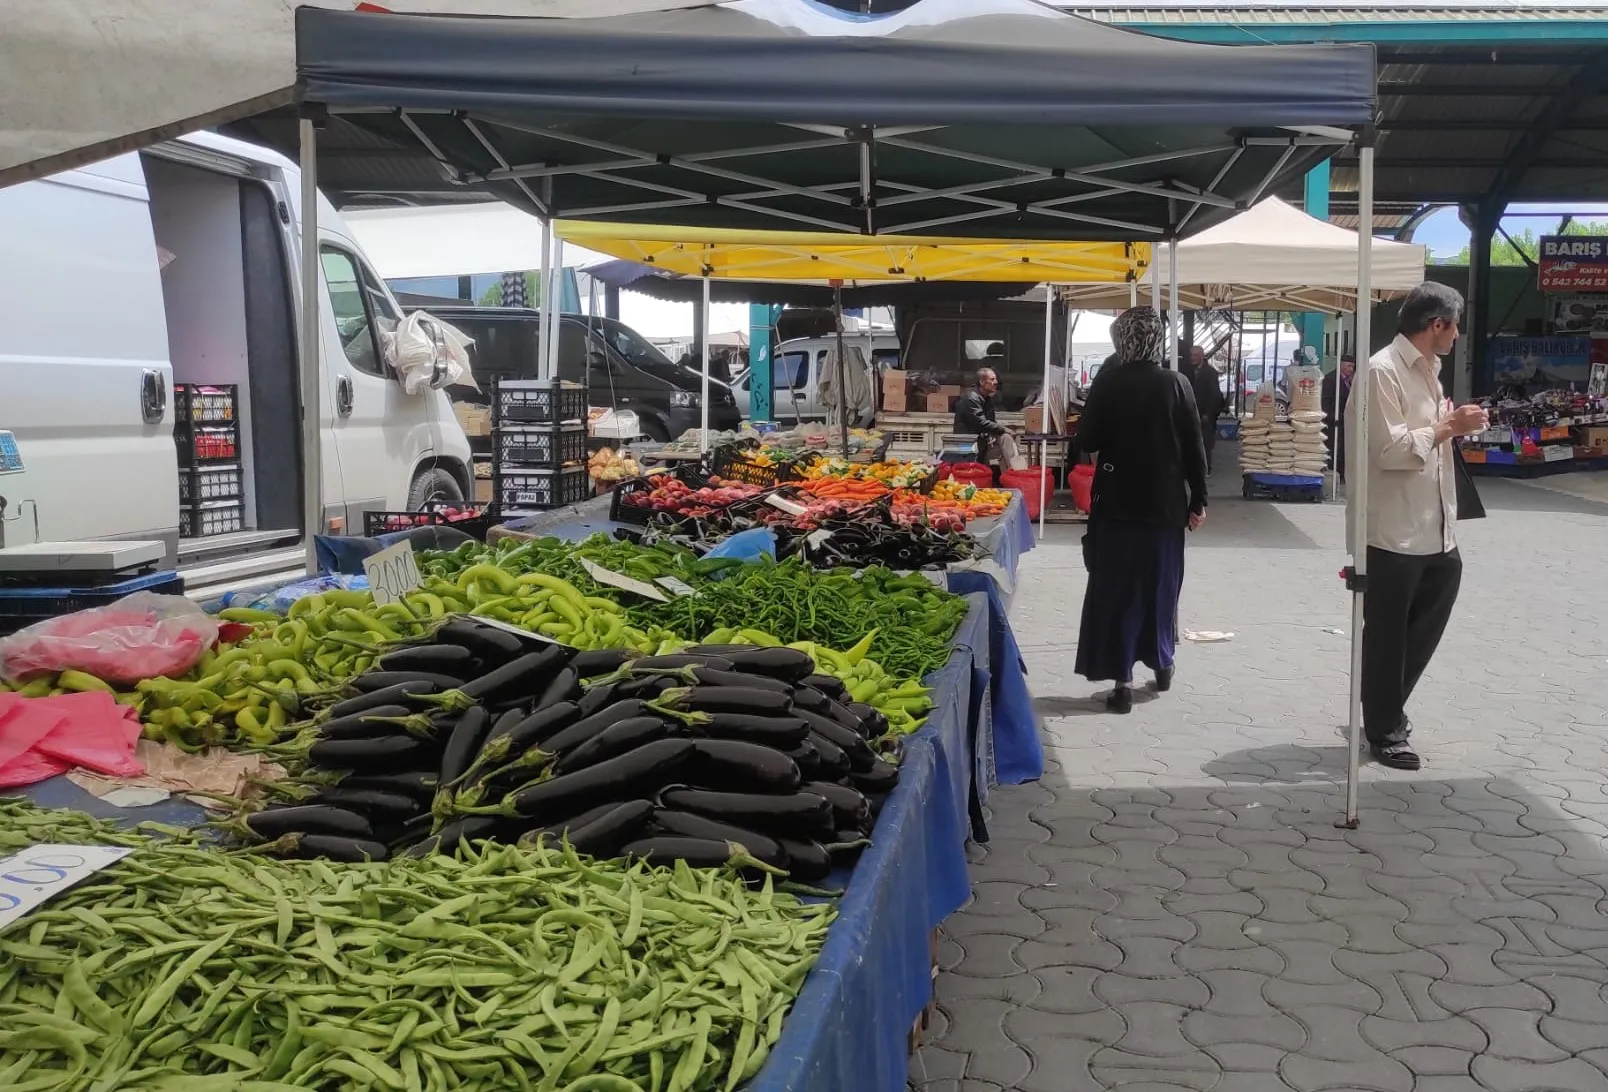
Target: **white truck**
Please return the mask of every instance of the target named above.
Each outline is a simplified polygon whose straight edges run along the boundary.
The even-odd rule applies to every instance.
[[[388,362],[386,338],[403,315],[332,206],[319,209],[322,293],[322,525],[303,527],[297,345],[300,172],[283,156],[240,141],[203,132],[48,178],[0,188],[0,443],[8,440],[20,467],[0,465],[3,542],[14,547],[39,540],[150,539],[162,540],[191,588],[242,584],[303,567],[303,533],[361,533],[365,510],[417,509],[429,500],[460,501],[472,490],[470,446],[443,391],[407,395]],[[238,474],[215,473],[186,483],[182,509],[174,384],[234,385],[238,391]],[[205,494],[230,493],[239,515]],[[200,519],[197,504],[226,517],[226,522]],[[238,524],[238,531],[200,536],[197,531]]]

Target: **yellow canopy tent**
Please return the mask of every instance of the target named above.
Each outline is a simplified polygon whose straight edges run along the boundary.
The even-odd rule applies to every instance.
[[[553,226],[559,238],[584,248],[689,277],[855,285],[921,280],[1019,282],[1025,283],[1088,282],[1124,283],[1141,279],[1150,262],[1150,243],[990,240],[904,236],[857,236],[826,232],[754,231],[558,220]]]

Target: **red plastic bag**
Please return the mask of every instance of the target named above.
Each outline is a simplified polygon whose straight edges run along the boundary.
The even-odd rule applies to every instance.
[[[1040,513],[1041,503],[1041,488],[1043,499],[1053,497],[1054,490],[1051,467],[1005,470],[1001,474],[1001,486],[1022,492],[1027,515],[1031,519],[1037,519]]]
[[[991,468],[983,464],[970,462],[940,464],[940,477],[947,478],[974,485],[981,489],[993,486],[993,473]]]
[[[38,623],[0,640],[0,678],[11,680],[70,669],[82,671],[108,682],[130,684],[152,677],[183,675],[219,638],[219,624],[184,597],[138,592],[105,607],[83,611]]]
[[[29,751],[0,767],[0,789],[27,786],[67,772],[71,767],[34,751]]]
[[[1068,477],[1068,487],[1078,511],[1089,513],[1092,507],[1092,491],[1094,472],[1094,467],[1085,463],[1072,467]]]

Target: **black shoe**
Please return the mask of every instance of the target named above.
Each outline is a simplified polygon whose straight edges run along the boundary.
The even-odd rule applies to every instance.
[[[1131,712],[1133,703],[1131,689],[1124,686],[1114,689],[1106,699],[1105,703],[1108,710],[1114,713],[1126,714]]]
[[[1398,770],[1415,771],[1421,769],[1421,758],[1407,741],[1403,741],[1380,745],[1372,745],[1370,749],[1374,759],[1382,765]]]
[[[1159,693],[1166,692],[1171,689],[1174,675],[1174,667],[1168,667],[1156,671],[1153,689]]]

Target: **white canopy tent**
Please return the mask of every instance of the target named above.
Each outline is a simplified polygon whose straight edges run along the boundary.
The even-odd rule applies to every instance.
[[[1178,304],[1181,310],[1215,309],[1341,313],[1356,311],[1359,234],[1313,217],[1279,199],[1269,196],[1248,210],[1176,244]],[[1399,297],[1423,281],[1426,253],[1423,245],[1373,240],[1369,292],[1375,301]],[[1063,296],[1076,306],[1093,309],[1120,309],[1131,305],[1127,286],[1076,284],[1064,287]],[[1171,265],[1171,246],[1159,243],[1155,266]]]

